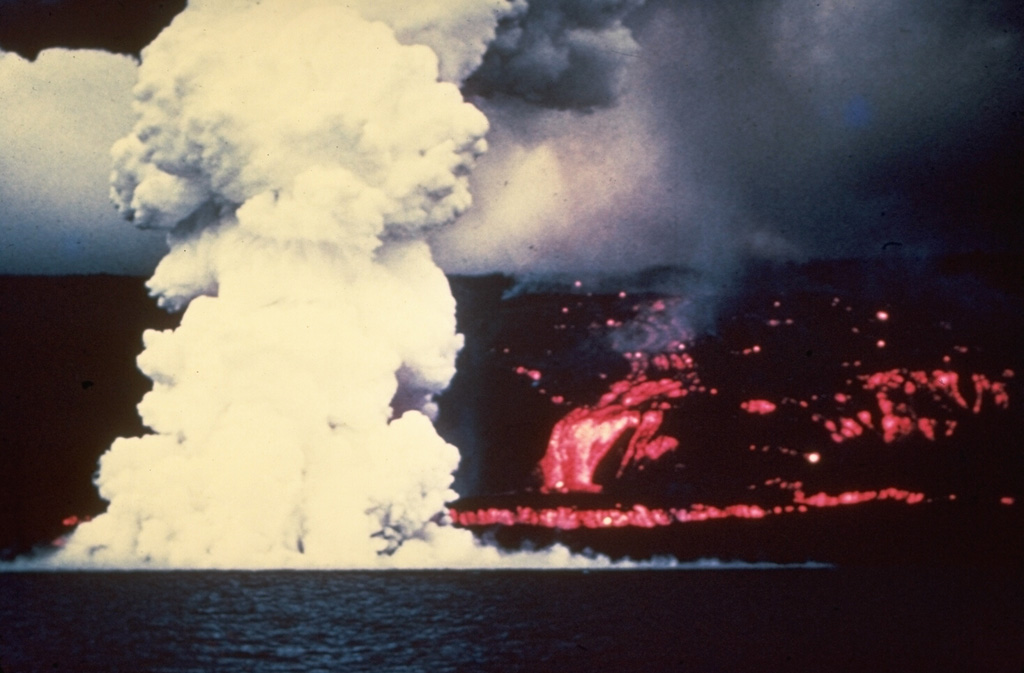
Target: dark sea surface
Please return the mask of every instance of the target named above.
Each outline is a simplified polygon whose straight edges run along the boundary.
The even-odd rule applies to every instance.
[[[432,671],[941,671],[1020,672],[1024,663],[1024,590],[1019,573],[946,568],[834,569],[759,570],[303,572],[160,572],[0,573],[0,669],[5,673],[45,671],[189,671]]]

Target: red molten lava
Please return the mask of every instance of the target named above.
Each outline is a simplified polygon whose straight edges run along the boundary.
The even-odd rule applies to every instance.
[[[685,508],[650,508],[638,503],[628,508],[604,508],[582,509],[571,506],[556,506],[540,508],[519,506],[514,509],[495,507],[466,510],[450,509],[449,514],[456,525],[469,527],[496,525],[512,526],[520,525],[567,530],[582,528],[612,528],[633,527],[650,528],[674,524],[730,518],[760,519],[769,516],[808,512],[809,507],[821,508],[853,505],[874,501],[890,500],[912,505],[925,501],[925,494],[890,487],[874,491],[847,491],[834,496],[821,492],[808,497],[798,487],[793,493],[792,504],[765,509],[755,504],[736,504],[720,507],[698,504]]]
[[[61,522],[64,527],[71,528],[75,527],[80,523],[85,523],[91,521],[93,517],[86,515],[80,517],[76,515],[71,515],[64,518]]]
[[[579,509],[569,506],[538,508],[519,506],[514,510],[494,507],[468,511],[450,510],[451,519],[458,525],[472,527],[498,524],[507,526],[522,525],[569,530],[581,528],[613,528],[632,527],[651,528],[679,523],[728,518],[744,518],[757,519],[766,517],[769,513],[756,505],[738,504],[721,508],[696,504],[688,508],[650,508],[638,503],[627,509],[613,508]]]
[[[795,491],[794,496],[794,504],[818,507],[831,507],[858,504],[875,500],[892,500],[903,501],[910,505],[922,502],[925,498],[924,494],[889,487],[876,491],[848,491],[832,497],[822,491],[812,496],[807,496],[801,491]]]
[[[551,433],[546,454],[540,462],[543,479],[542,492],[600,492],[603,488],[594,482],[594,474],[601,463],[615,447],[627,441],[616,476],[621,476],[629,464],[639,464],[644,460],[656,460],[679,445],[675,438],[659,434],[665,410],[671,408],[670,400],[684,397],[699,386],[691,358],[683,354],[658,355],[650,359],[637,353],[631,360],[633,371],[627,378],[613,384],[595,405],[575,408],[558,422]],[[647,369],[683,371],[681,379],[671,378],[647,379]]]
[[[970,376],[973,387],[973,403],[969,403],[960,389],[960,376],[956,371],[935,369],[931,373],[921,370],[894,369],[861,376],[863,390],[874,392],[877,410],[859,409],[853,417],[841,416],[835,419],[827,419],[817,414],[812,418],[828,429],[832,441],[839,443],[863,435],[866,429],[880,434],[886,443],[917,433],[934,442],[939,433],[948,437],[954,433],[957,423],[951,419],[941,419],[920,414],[917,410],[927,400],[947,411],[957,408],[980,415],[985,397],[989,397],[996,406],[1007,409],[1009,398],[1004,381],[993,381],[984,375],[976,373]],[[848,395],[837,393],[835,398],[841,405],[851,401]],[[1013,372],[1004,372],[1004,377],[1010,378]]]
[[[61,520],[61,524],[66,528],[71,529],[81,523],[85,523],[91,521],[92,517],[88,515],[81,516],[73,515],[69,515]],[[67,542],[67,538],[71,531],[70,530],[49,541],[50,546],[56,548],[62,548]]]
[[[748,412],[748,413],[764,415],[769,414],[775,411],[777,407],[773,402],[761,399],[753,399],[741,403],[741,409]]]

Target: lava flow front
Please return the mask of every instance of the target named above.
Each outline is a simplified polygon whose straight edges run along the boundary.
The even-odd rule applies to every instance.
[[[576,407],[556,424],[549,440],[547,452],[539,464],[543,474],[542,492],[600,492],[602,487],[594,482],[594,472],[615,448],[624,448],[615,477],[621,477],[626,467],[634,465],[643,470],[644,461],[653,461],[678,447],[678,439],[660,433],[665,411],[671,408],[671,402],[702,389],[693,371],[692,359],[684,354],[660,355],[654,358],[659,370],[670,370],[677,373],[680,378],[665,377],[654,380],[649,379],[645,368],[638,363],[648,361],[644,355],[637,353],[633,361],[634,367],[628,377],[613,384],[595,405]]]

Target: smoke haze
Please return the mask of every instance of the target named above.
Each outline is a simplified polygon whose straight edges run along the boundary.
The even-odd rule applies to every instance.
[[[1005,4],[950,1],[921,7],[913,3],[869,2],[715,4],[651,2],[628,17],[639,49],[624,58],[623,95],[612,107],[582,115],[494,96],[483,106],[492,122],[491,149],[473,176],[477,207],[439,236],[437,256],[447,270],[465,271],[600,273],[626,271],[664,264],[690,267],[713,277],[749,258],[793,259],[877,256],[888,242],[910,257],[1019,245],[1020,186],[1011,165],[1024,145],[1016,117],[1022,103],[1020,14]]]

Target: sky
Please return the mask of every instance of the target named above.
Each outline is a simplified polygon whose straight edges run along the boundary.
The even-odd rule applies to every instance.
[[[928,3],[869,1],[709,3],[638,0],[604,4],[614,22],[573,2],[535,2],[536,16],[515,38],[501,31],[475,72],[457,72],[465,96],[489,118],[488,151],[478,160],[470,182],[474,205],[458,221],[433,233],[433,256],[447,273],[590,274],[633,272],[658,264],[689,267],[713,276],[741,266],[744,260],[867,257],[899,251],[910,256],[1020,249],[1021,173],[1014,168],[1024,146],[1020,115],[1024,105],[1022,13],[1013,2],[954,0]],[[110,147],[133,128],[132,95],[140,51],[184,3],[149,3],[133,9],[100,0],[2,1],[0,11],[0,259],[0,274],[150,274],[167,249],[163,233],[138,230],[119,216],[109,200]],[[391,4],[368,9],[387,19]],[[466,44],[485,34],[470,26]]]

